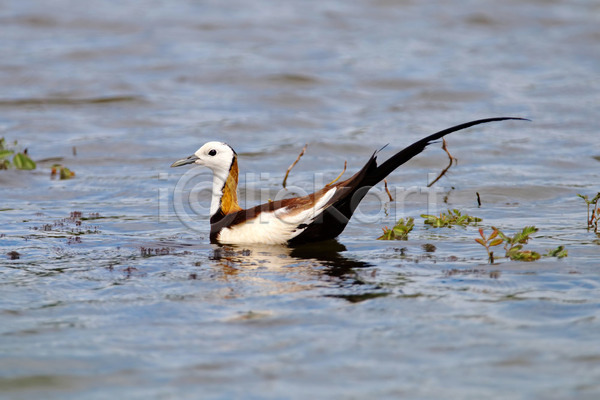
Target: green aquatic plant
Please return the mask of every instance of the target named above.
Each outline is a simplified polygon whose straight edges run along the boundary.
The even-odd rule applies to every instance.
[[[18,144],[17,140],[13,142],[12,146],[7,145],[7,142],[3,136],[0,140],[0,169],[8,169],[11,167],[22,170],[32,170],[36,168],[36,164],[28,155],[27,149],[20,151],[15,150]],[[12,161],[10,160],[12,155]]]
[[[57,177],[61,180],[70,179],[74,177],[76,173],[72,171],[66,167],[60,164],[54,164],[51,169],[51,179],[55,179]]]
[[[413,229],[414,225],[414,218],[410,217],[405,221],[403,217],[397,222],[395,226],[390,229],[387,226],[383,228],[383,235],[376,239],[379,240],[407,240],[409,232]]]
[[[516,233],[512,236],[508,236],[498,229],[493,227],[493,229],[498,230],[498,233],[505,243],[504,248],[506,252],[505,256],[512,260],[525,261],[534,261],[540,258],[540,254],[534,251],[527,250],[523,250],[523,245],[528,243],[531,238],[530,236],[539,230],[534,226],[526,226],[521,231]]]
[[[541,255],[537,252],[530,250],[523,249],[524,245],[528,243],[532,234],[539,230],[534,226],[528,226],[511,236],[508,236],[496,227],[492,227],[493,231],[489,236],[485,235],[483,229],[479,229],[481,238],[476,238],[475,241],[485,247],[488,254],[488,258],[491,265],[494,261],[493,253],[490,248],[504,243],[505,257],[517,261],[534,261],[540,259]],[[552,257],[563,258],[568,256],[568,250],[562,245],[554,249],[549,250],[543,255],[546,257]]]
[[[493,248],[503,244],[505,252],[504,257],[517,261],[535,261],[542,257],[540,253],[523,248],[532,238],[530,237],[539,230],[534,226],[526,226],[511,236],[506,234],[496,227],[492,227],[492,232],[488,235],[486,235],[483,228],[478,229],[480,237],[473,239],[482,246],[486,249],[490,265],[494,263],[494,255]],[[449,209],[447,213],[440,213],[439,217],[425,214],[421,215],[425,220],[424,223],[435,227],[466,226],[480,222],[482,219],[465,214],[464,216],[458,209]],[[387,226],[383,228],[383,233],[377,240],[406,240],[414,227],[414,218],[409,218],[405,221],[402,217],[393,228],[389,229]],[[564,246],[559,246],[546,252],[543,256],[562,258],[567,256],[568,252]]]
[[[588,230],[594,228],[594,233],[598,233],[598,223],[600,212],[600,208],[598,207],[598,203],[600,200],[600,192],[598,192],[594,198],[590,201],[588,196],[579,194],[577,196],[581,198],[586,202],[587,206],[587,226]],[[590,207],[592,211],[590,215]]]
[[[0,140],[0,170],[4,169],[5,170],[11,168],[22,170],[31,170],[36,169],[37,165],[28,155],[28,150],[18,151],[18,143],[16,140],[9,145],[3,136]],[[74,177],[75,173],[64,166],[60,164],[53,164],[51,171],[51,178],[68,179]]]
[[[471,224],[475,224],[478,222],[483,221],[479,218],[475,217],[467,215],[468,214],[463,215],[459,210],[455,209],[448,209],[446,213],[442,213],[441,212],[439,216],[424,214],[420,216],[425,219],[424,223],[431,226],[435,228],[444,227],[451,227],[455,225],[465,227]]]
[[[507,252],[507,257],[512,260],[519,261],[526,261],[526,262],[538,260],[542,256],[537,252],[529,250],[522,250],[522,245],[517,245]]]
[[[493,251],[489,248],[499,245],[503,243],[503,239],[501,237],[497,237],[499,234],[499,232],[495,227],[490,235],[486,237],[482,228],[480,228],[479,231],[481,238],[476,238],[475,241],[485,247],[487,252],[490,264],[494,264],[494,260]]]
[[[567,256],[568,256],[568,250],[564,248],[565,247],[561,245],[557,247],[558,248],[548,250],[548,252],[543,256],[552,257],[563,258]]]

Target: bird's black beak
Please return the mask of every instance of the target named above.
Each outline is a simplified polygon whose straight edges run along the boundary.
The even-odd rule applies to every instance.
[[[170,166],[173,167],[177,167],[193,163],[200,158],[195,155],[192,155],[188,157],[189,158],[179,160],[175,162]]]

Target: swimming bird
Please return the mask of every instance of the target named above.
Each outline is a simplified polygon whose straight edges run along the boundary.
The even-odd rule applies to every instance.
[[[421,139],[400,151],[380,165],[377,162],[377,151],[373,153],[362,169],[346,180],[326,186],[310,195],[273,201],[244,210],[239,206],[237,198],[238,172],[238,155],[228,144],[215,141],[208,142],[201,147],[191,156],[173,163],[171,167],[195,164],[207,167],[213,171],[213,184],[210,211],[210,239],[212,243],[233,244],[278,244],[291,246],[336,238],[343,231],[359,203],[373,186],[380,182],[398,167],[423,151],[426,146],[450,133],[488,122],[507,120],[524,120],[524,118],[508,117],[497,117],[472,121],[448,128]]]

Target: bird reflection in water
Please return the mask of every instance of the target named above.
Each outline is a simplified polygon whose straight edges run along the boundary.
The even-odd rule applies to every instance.
[[[216,245],[210,259],[219,263],[223,268],[225,274],[234,275],[241,269],[261,267],[271,270],[305,266],[317,267],[325,274],[332,277],[346,277],[354,273],[353,269],[371,267],[371,264],[343,256],[341,252],[346,251],[346,247],[335,240],[328,241],[294,247],[275,245]]]
[[[216,245],[210,257],[219,271],[218,275],[223,279],[232,283],[258,284],[263,294],[270,294],[319,289],[324,296],[342,298],[352,302],[360,301],[388,294],[364,282],[357,271],[374,266],[367,262],[361,261],[342,255],[346,248],[336,240],[322,242],[293,247],[273,245],[254,245],[250,246]],[[231,290],[237,292],[241,288],[236,286]],[[262,270],[260,274],[254,273],[258,269]]]

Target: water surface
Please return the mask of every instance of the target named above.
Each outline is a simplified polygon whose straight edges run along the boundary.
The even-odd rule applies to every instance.
[[[599,7],[595,2],[538,0],[498,2],[337,1],[239,2],[152,1],[122,2],[15,1],[0,5],[0,111],[0,135],[19,142],[39,164],[35,171],[0,171],[0,398],[38,398],[304,398],[317,394],[324,398],[484,398],[595,399],[600,393],[598,237],[585,229],[586,207],[576,193],[593,195],[599,191],[597,116],[600,90]],[[302,192],[333,180],[348,162],[347,176],[360,168],[373,151],[389,143],[381,159],[431,132],[473,119],[507,115],[527,117],[533,122],[501,122],[450,135],[447,144],[459,163],[427,193],[426,185],[449,161],[436,144],[387,179],[396,201],[388,203],[381,187],[365,199],[358,213],[335,243],[301,249],[256,246],[220,247],[208,243],[208,193],[200,188],[210,175],[201,171],[185,184],[186,169],[168,167],[209,140],[228,141],[240,155],[243,206],[277,196],[286,169],[307,142],[307,152],[292,172],[287,183]],[[439,212],[451,207],[482,218],[481,226],[488,234],[495,225],[511,233],[531,224],[539,228],[528,248],[543,253],[562,244],[570,252],[567,258],[545,257],[533,263],[507,261],[497,249],[497,263],[489,266],[484,249],[475,242],[479,227],[429,229],[418,215]],[[412,215],[417,223],[407,242],[376,242],[382,227]],[[77,173],[72,180],[50,180],[50,167],[58,161]],[[177,189],[180,194],[195,223],[184,224],[175,210]]]

